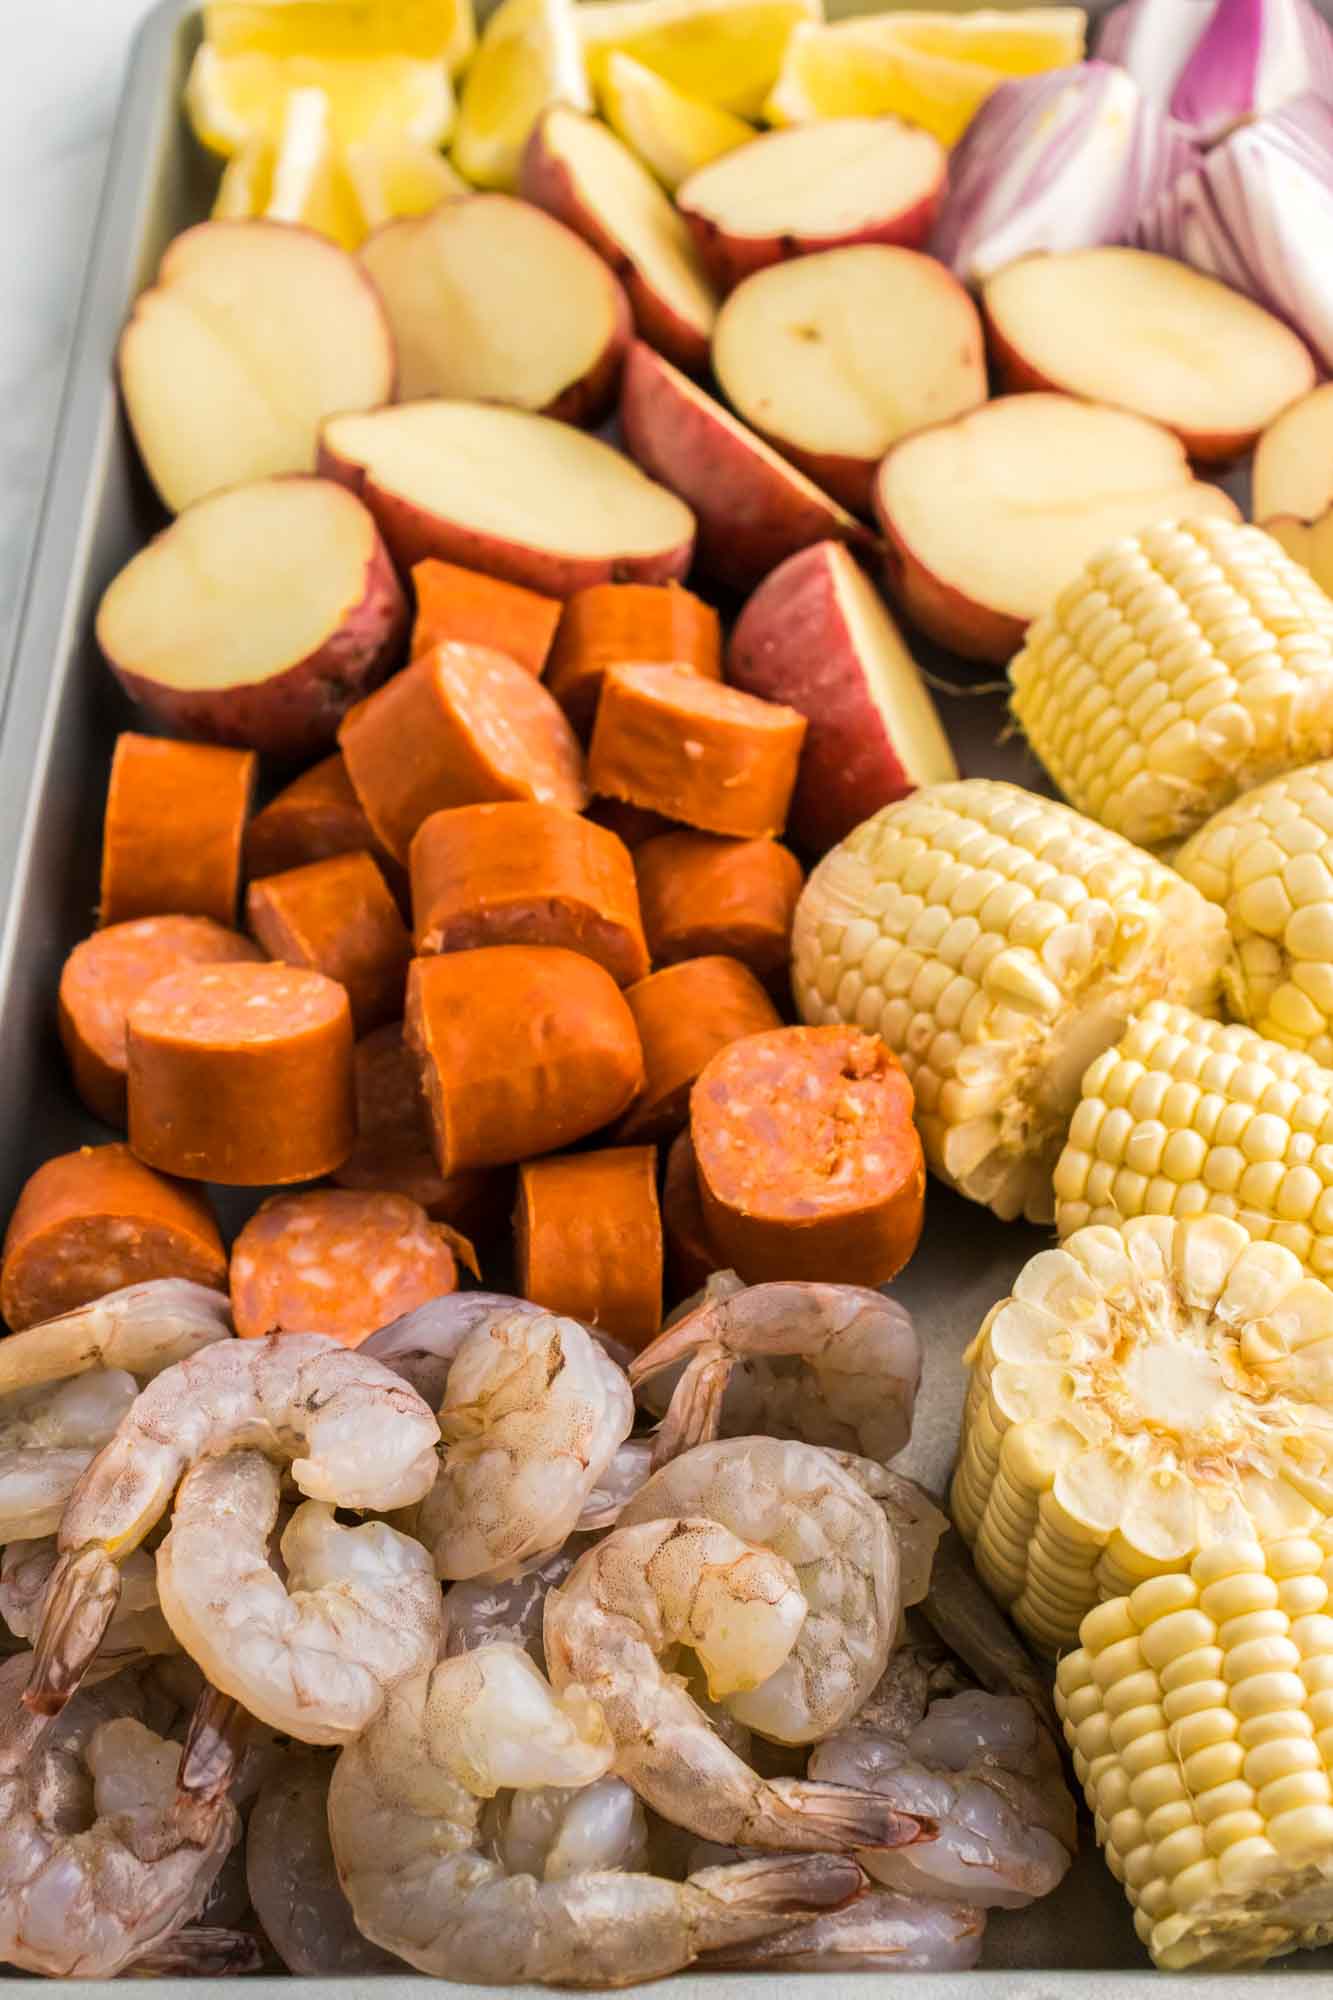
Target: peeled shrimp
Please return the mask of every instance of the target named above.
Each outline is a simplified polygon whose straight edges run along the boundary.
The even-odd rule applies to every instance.
[[[897,1553],[882,1508],[827,1450],[792,1440],[752,1437],[702,1444],[657,1471],[621,1512],[621,1526],[684,1517],[701,1517],[721,1524],[748,1544],[771,1550],[791,1564],[807,1611],[788,1654],[759,1679],[731,1683],[744,1691],[725,1694],[724,1705],[736,1720],[763,1735],[791,1744],[814,1742],[839,1728],[855,1714],[883,1673],[897,1630],[901,1611]]]
[[[138,1386],[132,1374],[118,1370],[87,1374],[58,1384],[27,1387],[0,1398],[0,1542],[35,1539],[56,1532],[67,1501],[89,1463],[113,1434],[138,1393]]]
[[[269,1561],[269,1542],[279,1514],[281,1469],[256,1451],[238,1451],[196,1464],[177,1492],[170,1531],[157,1552],[157,1585],[163,1613],[177,1638],[215,1688],[230,1695],[257,1719],[306,1743],[346,1743],[370,1722],[391,1687],[435,1662],[441,1631],[441,1594],[426,1550],[382,1521],[343,1527],[328,1504],[309,1500],[295,1510],[280,1540],[285,1581]]]
[[[1011,1693],[1023,1696],[1058,1743],[1060,1736],[1049,1676],[1035,1665],[1007,1617],[978,1578],[969,1553],[956,1529],[949,1528],[938,1545],[932,1567],[930,1588],[921,1603],[921,1612],[941,1641],[959,1657],[984,1689],[993,1693]]]
[[[542,1628],[546,1594],[569,1574],[578,1558],[590,1544],[590,1538],[577,1534],[551,1554],[523,1566],[518,1574],[502,1581],[479,1580],[455,1583],[444,1598],[445,1633],[441,1656],[452,1657],[498,1643],[520,1646],[539,1667],[544,1667]]]
[[[916,1482],[873,1460],[852,1453],[836,1452],[834,1456],[843,1470],[876,1501],[887,1522],[898,1554],[901,1602],[904,1609],[920,1603],[929,1592],[940,1540],[950,1531],[950,1521]]]
[[[515,1314],[539,1315],[543,1309],[527,1301],[487,1292],[456,1292],[429,1301],[373,1333],[357,1350],[373,1357],[409,1383],[437,1413],[445,1397],[450,1369],[464,1342],[480,1328]]]
[[[624,1507],[646,1482],[652,1471],[653,1444],[651,1439],[628,1438],[618,1449],[599,1477],[597,1486],[589,1496],[576,1525],[578,1532],[599,1532],[614,1525]]]
[[[275,1951],[290,1972],[315,1976],[383,1972],[401,1963],[361,1935],[338,1879],[328,1828],[328,1792],[334,1766],[332,1757],[304,1750],[290,1753],[261,1790],[250,1817],[246,1840],[246,1870],[252,1904]]]
[[[197,1913],[238,1834],[239,1820],[223,1789],[208,1798],[182,1798],[175,1787],[180,1746],[165,1741],[140,1719],[146,1708],[135,1677],[126,1673],[79,1693],[56,1721],[35,1716],[18,1702],[30,1659],[20,1654],[0,1668],[0,1960],[49,1976],[108,1978],[165,1942]]]
[[[547,1596],[544,1635],[548,1672],[558,1690],[582,1685],[599,1703],[616,1741],[616,1769],[654,1810],[703,1837],[729,1844],[809,1852],[906,1843],[928,1832],[917,1819],[890,1809],[868,1792],[789,1779],[762,1780],[717,1734],[672,1667],[675,1647],[689,1647],[697,1657],[713,1700],[760,1688],[787,1660],[807,1618],[808,1606],[791,1563],[771,1550],[752,1545],[713,1520],[655,1520],[617,1528],[582,1557],[564,1584]]]
[[[1077,1844],[1075,1810],[1053,1742],[1024,1698],[971,1691],[927,1702],[929,1684],[910,1648],[904,1648],[891,1664],[884,1689],[870,1715],[817,1747],[810,1759],[811,1776],[875,1790],[902,1810],[929,1814],[938,1821],[938,1838],[913,1850],[860,1856],[870,1873],[887,1886],[907,1895],[939,1896],[980,1908],[1017,1908],[1052,1892],[1066,1873]]]
[[[131,1551],[120,1564],[120,1598],[99,1647],[99,1660],[118,1659],[128,1664],[133,1659],[176,1651],[178,1644],[159,1607],[154,1557],[142,1550]],[[57,1539],[52,1535],[38,1540],[12,1542],[0,1557],[0,1615],[16,1638],[31,1642],[39,1630],[59,1559]]]
[[[529,1875],[548,1882],[609,1870],[632,1871],[643,1868],[648,1852],[648,1830],[643,1807],[631,1788],[618,1778],[608,1775],[580,1788],[556,1787],[509,1791],[499,1796],[485,1817],[484,1831],[497,1858],[509,1876]]]
[[[902,1895],[882,1889],[868,1892],[843,1909],[760,1941],[710,1954],[703,1970],[766,1970],[852,1973],[917,1971],[943,1973],[971,1970],[978,1963],[987,1922],[984,1913],[967,1905]]]
[[[871,1288],[823,1283],[769,1283],[729,1290],[714,1279],[698,1306],[663,1331],[630,1365],[630,1380],[635,1389],[684,1362],[658,1435],[655,1463],[661,1464],[698,1443],[718,1437],[761,1433],[855,1452],[884,1462],[907,1444],[922,1367],[921,1344],[905,1309]]]
[[[61,1316],[7,1337],[0,1345],[0,1397],[25,1388],[58,1382],[95,1370],[125,1371],[144,1383],[214,1343],[234,1337],[228,1301],[224,1294],[186,1280],[165,1278],[119,1289]]]
[[[504,1789],[594,1783],[604,1774],[611,1747],[597,1710],[576,1687],[557,1697],[522,1652],[500,1646],[444,1662],[396,1690],[368,1732],[341,1753],[330,1792],[329,1824],[339,1871],[361,1930],[423,1971],[455,1980],[490,1983],[536,1980],[583,1986],[626,1985],[687,1966],[703,1950],[785,1927],[803,1913],[837,1907],[857,1892],[860,1872],[836,1856],[774,1858],[706,1872],[681,1884],[642,1874],[590,1870],[558,1875],[511,1874],[484,1851],[484,1799]]]
[[[633,1425],[634,1405],[626,1377],[579,1322],[526,1310],[482,1321],[462,1343],[450,1367],[439,1423],[446,1445],[438,1480],[418,1511],[415,1530],[433,1552],[438,1576],[455,1579],[503,1574],[527,1558],[561,1546]]]

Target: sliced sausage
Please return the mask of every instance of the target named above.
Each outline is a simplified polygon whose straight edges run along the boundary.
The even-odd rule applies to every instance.
[[[245,836],[245,865],[248,878],[260,878],[342,854],[363,851],[371,852],[401,904],[406,904],[406,879],[403,869],[376,841],[350,780],[342,754],[335,752],[295,779],[250,820]]]
[[[234,1240],[230,1276],[233,1317],[237,1333],[245,1339],[289,1332],[322,1332],[353,1348],[378,1328],[457,1287],[457,1267],[443,1227],[432,1223],[418,1204],[399,1194],[354,1192],[336,1189],[281,1195],[266,1200]]]
[[[358,1134],[352,1152],[332,1176],[339,1185],[354,1190],[403,1194],[420,1205],[429,1216],[475,1238],[489,1238],[509,1211],[510,1193],[505,1174],[494,1170],[463,1170],[444,1179],[435,1161],[417,1061],[404,1042],[402,1023],[395,1021],[358,1041],[353,1052]]]
[[[637,1348],[646,1345],[661,1327],[664,1240],[656,1186],[656,1148],[636,1145],[530,1162],[520,1168],[515,1230],[517,1284],[524,1298],[595,1327]]]
[[[263,955],[251,940],[203,916],[156,916],[100,929],[74,947],[62,970],[58,998],[59,1028],[75,1085],[85,1105],[104,1123],[122,1127],[126,1120],[126,1016],[134,1001],[156,980],[182,965],[227,962],[259,962]]]
[[[620,663],[678,664],[716,682],[722,678],[721,629],[717,611],[680,585],[599,584],[578,591],[567,601],[546,672],[546,684],[578,733],[586,739],[592,727],[606,668]]]
[[[535,677],[541,677],[564,608],[561,600],[549,598],[527,588],[430,557],[414,565],[411,574],[416,596],[416,613],[411,646],[412,659],[446,640],[479,646],[503,653]]]
[[[204,915],[225,926],[235,926],[245,828],[251,805],[257,769],[255,753],[123,732],[116,741],[104,819],[99,921],[102,927],[154,914]]]
[[[651,975],[625,993],[642,1044],[645,1076],[643,1089],[620,1123],[616,1136],[622,1141],[670,1138],[687,1122],[691,1089],[705,1066],[731,1041],[779,1026],[781,1020],[768,994],[744,965],[729,957],[715,956],[687,961]]]
[[[668,1148],[661,1200],[665,1248],[667,1297],[675,1304],[701,1290],[719,1264],[704,1223],[694,1154],[689,1129],[684,1127]]]
[[[78,1150],[46,1161],[25,1184],[11,1218],[0,1255],[0,1310],[13,1331],[44,1322],[128,1285],[164,1278],[181,1278],[225,1291],[228,1262],[215,1219],[201,1192],[143,1166],[122,1142]]]
[[[778,835],[785,825],[807,722],[797,711],[712,682],[683,667],[626,665],[606,669],[589,753],[588,780],[593,792],[630,801],[700,830],[744,838]]]
[[[412,942],[383,876],[370,855],[362,851],[330,858],[253,882],[247,893],[247,921],[251,932],[272,958],[320,972],[346,988],[355,1032],[361,1035],[401,1016]]]
[[[357,796],[378,839],[399,861],[407,861],[412,836],[430,813],[454,806],[510,800],[549,802],[579,812],[587,802],[581,748],[558,706],[533,676],[501,652],[447,642],[424,654],[349,713],[340,729],[340,743]]]
[[[676,823],[659,814],[618,799],[594,797],[590,800],[586,816],[616,836],[632,852],[650,838],[676,829]]]
[[[514,803],[457,808],[431,815],[416,833],[411,850],[412,901],[417,952],[431,954],[488,945],[537,944],[562,946],[594,958],[622,987],[646,976],[648,965],[633,860],[622,842],[603,828],[556,806]]]
[[[773,840],[734,840],[681,830],[645,842],[634,855],[645,934],[654,965],[667,965],[691,958],[721,953],[741,961],[764,983],[787,979],[792,923],[803,880],[802,868],[790,851]]]
[[[611,976],[590,958],[556,947],[502,946],[413,960],[408,983],[406,1035],[421,1067],[437,1162],[446,1177],[462,1169],[506,1164],[560,1149],[617,1118],[643,1085],[643,1059],[633,1015]]]
[[[922,1227],[925,1175],[921,1144],[912,1120],[913,1094],[903,1069],[884,1043],[856,1028],[790,1027],[734,1042],[712,1060],[695,1085],[691,1101],[691,1128],[705,1228],[723,1260],[749,1283],[785,1278],[878,1286],[892,1278],[912,1254]]]
[[[351,1016],[345,989],[320,973],[273,963],[218,965],[182,969],[156,982],[134,1003],[127,1018],[129,1144],[142,1161],[188,1178],[241,1186],[283,1185],[324,1175],[347,1159],[355,1136]]]

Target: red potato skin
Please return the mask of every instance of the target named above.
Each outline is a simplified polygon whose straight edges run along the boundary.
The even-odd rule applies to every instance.
[[[709,362],[711,329],[686,321],[660,297],[581,195],[572,171],[548,136],[544,116],[534,128],[523,153],[519,178],[520,195],[573,230],[606,261],[626,292],[639,336],[688,373],[704,374]]]
[[[375,532],[359,598],[345,613],[340,627],[314,652],[268,680],[215,689],[170,688],[135,672],[106,653],[108,664],[128,695],[171,733],[221,745],[252,749],[285,761],[311,761],[335,748],[338,725],[346,712],[385,679],[405,647],[410,620],[409,605],[382,537]]]
[[[338,456],[322,440],[319,451],[319,472],[355,493],[369,509],[398,567],[404,571],[434,556],[562,600],[591,585],[609,582],[665,583],[684,580],[693,562],[694,535],[675,547],[638,556],[616,558],[560,554],[483,533],[432,514],[416,504],[378,486],[361,464]]]
[[[943,199],[947,167],[942,156],[938,181],[929,192],[893,216],[829,235],[780,234],[753,236],[733,232],[711,217],[689,207],[688,186],[679,192],[676,202],[690,229],[711,277],[724,294],[758,270],[808,254],[858,244],[880,244],[915,249],[924,249]]]
[[[894,452],[889,451],[875,480],[874,501],[876,516],[884,537],[882,572],[887,592],[923,633],[964,658],[1004,666],[1022,646],[1029,621],[976,602],[938,578],[922,563],[896,526],[888,504],[886,474]]]
[[[627,361],[621,387],[620,424],[630,454],[648,475],[677,494],[697,515],[699,563],[721,584],[748,591],[790,555],[812,543],[832,537],[869,552],[876,544],[868,531],[826,495],[813,491],[794,470],[769,460],[755,434],[643,342],[635,342]]]

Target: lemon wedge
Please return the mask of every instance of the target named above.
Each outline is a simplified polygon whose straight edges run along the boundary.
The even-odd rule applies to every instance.
[[[822,21],[822,0],[590,0],[576,9],[588,70],[596,88],[603,88],[610,56],[616,52],[632,57],[684,94],[746,118],[758,117],[768,92],[778,78],[788,41],[796,25]]]
[[[204,8],[205,39],[223,55],[258,54],[282,58],[296,57],[358,59],[398,56],[433,62],[443,60],[452,73],[462,68],[475,44],[472,0],[208,0]]]
[[[591,110],[591,97],[571,0],[505,0],[487,24],[463,86],[452,156],[461,174],[474,185],[511,191],[516,185],[521,154],[534,124],[548,105],[559,101],[579,111]]]
[[[258,53],[226,55],[205,41],[196,54],[186,86],[186,106],[197,136],[207,148],[229,158],[257,140],[280,144],[288,101],[294,90],[319,89],[329,101],[332,134],[340,145],[404,138],[439,147],[449,137],[454,115],[453,90],[445,64],[402,57],[355,58],[281,56]]]
[[[1086,16],[1081,8],[1053,7],[1004,12],[983,10],[970,14],[907,13],[856,17],[833,24],[799,26],[788,42],[781,74],[763,109],[770,122],[780,125],[830,117],[894,114],[929,131],[952,146],[990,93],[1005,80],[1079,62],[1086,41]]]
[[[692,172],[757,136],[754,128],[731,113],[686,95],[637,61],[616,51],[608,59],[600,96],[602,115],[621,139],[671,193]]]
[[[343,157],[348,180],[360,207],[367,232],[390,221],[427,212],[444,200],[467,194],[469,187],[438,150],[407,139],[380,142],[366,141],[347,146]]]

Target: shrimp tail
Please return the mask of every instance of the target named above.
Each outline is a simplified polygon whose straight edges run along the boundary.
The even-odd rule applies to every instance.
[[[702,1869],[689,1876],[689,1887],[707,1896],[713,1907],[712,1928],[721,1933],[699,1948],[712,1949],[735,1939],[741,1928],[754,1935],[752,1927],[761,1923],[767,1931],[775,1918],[812,1916],[843,1908],[868,1888],[868,1878],[852,1856],[822,1853],[805,1855],[774,1855]]]
[[[720,1434],[723,1399],[738,1357],[718,1345],[712,1344],[698,1350],[686,1367],[673,1392],[666,1412],[654,1436],[651,1467],[654,1472],[697,1445],[715,1440]]]
[[[760,1970],[838,1972],[905,1971],[954,1972],[971,1969],[979,1958],[986,1925],[986,1912],[966,1906],[874,1890],[841,1909],[758,1940],[733,1943],[709,1954],[702,1964],[707,1971]]]
[[[849,1852],[855,1850],[897,1849],[936,1839],[939,1827],[933,1819],[900,1810],[880,1794],[846,1785],[805,1780],[773,1779],[763,1785],[753,1826],[742,1832],[735,1844],[773,1846],[799,1851]]]
[[[58,1715],[83,1681],[119,1605],[122,1585],[119,1567],[100,1545],[90,1544],[61,1556],[52,1573],[41,1626],[35,1642],[31,1672],[21,1700],[33,1715],[52,1717]]]
[[[195,1706],[183,1748],[177,1782],[181,1795],[207,1803],[224,1795],[230,1787],[249,1731],[250,1718],[238,1701],[206,1684]]]
[[[244,1976],[262,1971],[265,1963],[263,1951],[256,1937],[245,1931],[209,1926],[198,1926],[183,1929],[134,1958],[122,1969],[123,1975],[141,1978],[206,1978]]]

